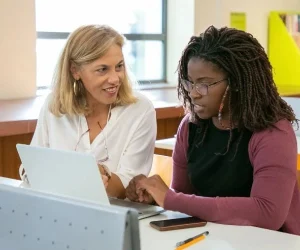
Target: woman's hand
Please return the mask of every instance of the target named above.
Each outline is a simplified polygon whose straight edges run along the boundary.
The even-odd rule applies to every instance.
[[[136,192],[139,197],[139,200],[144,200],[145,198],[145,193],[149,194],[156,202],[159,206],[163,207],[166,194],[169,189],[169,188],[164,182],[159,175],[155,175],[148,178],[143,178],[137,181],[136,186],[137,192]]]
[[[108,186],[108,181],[109,181],[108,177],[105,175],[101,175],[103,183],[105,187],[106,190]]]
[[[145,203],[149,204],[153,204],[154,200],[150,194],[145,190],[141,191],[142,190],[137,190],[137,183],[141,180],[146,179],[148,178],[144,175],[139,175],[132,178],[132,179],[129,183],[128,187],[126,189],[126,197],[130,200],[132,201]]]
[[[108,196],[112,197],[116,197],[122,199],[126,198],[125,197],[125,189],[119,177],[115,174],[110,172],[108,168],[103,165],[99,164],[98,167],[101,174],[102,179],[107,192]]]
[[[110,179],[107,174],[103,166],[102,165],[98,165],[99,170],[101,174],[102,180],[105,187],[107,190],[109,179]]]

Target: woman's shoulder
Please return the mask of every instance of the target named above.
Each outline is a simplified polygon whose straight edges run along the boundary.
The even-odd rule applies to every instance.
[[[49,121],[58,122],[60,122],[64,120],[68,120],[68,122],[72,120],[78,119],[78,115],[69,115],[65,114],[55,115],[51,112],[51,106],[54,100],[54,95],[51,91],[46,97],[45,95],[45,100],[41,109],[40,113],[40,117],[43,117]]]
[[[151,100],[147,97],[141,93],[137,92],[134,92],[134,96],[136,97],[136,102],[129,104],[116,106],[113,110],[116,116],[121,118],[125,117],[133,119],[138,119],[138,120],[142,119],[147,116],[148,117],[155,117],[155,111],[154,106]]]
[[[257,150],[264,148],[283,148],[288,146],[289,147],[296,150],[297,144],[296,140],[296,136],[292,123],[286,119],[282,119],[277,122],[271,127],[258,132],[254,132],[250,141],[249,148],[252,153],[256,151]]]
[[[189,125],[191,122],[190,118],[190,114],[188,112],[183,118],[180,123],[178,127],[177,136],[177,137],[182,138],[187,138],[187,135],[189,131]]]
[[[281,136],[279,135],[285,136],[290,135],[294,137],[295,137],[295,132],[292,123],[286,119],[282,119],[275,123],[272,127],[264,129],[264,130],[256,132],[253,133],[253,137],[262,139],[261,138],[273,136]]]
[[[182,120],[181,123],[181,125],[188,126],[188,125],[191,121],[191,117],[190,113],[189,113],[185,114],[185,115]]]
[[[140,105],[149,107],[153,107],[154,108],[153,102],[144,94],[140,93],[142,92],[136,91],[135,90],[134,95],[135,95],[137,99],[137,103]]]
[[[135,91],[134,94],[137,100],[135,103],[124,106],[124,110],[128,110],[144,112],[151,111],[155,111],[153,103],[147,96],[138,91]]]
[[[49,114],[50,112],[50,108],[49,106],[53,99],[53,95],[51,91],[50,93],[49,93],[42,98],[44,98],[44,102],[41,108],[41,113],[45,114]]]

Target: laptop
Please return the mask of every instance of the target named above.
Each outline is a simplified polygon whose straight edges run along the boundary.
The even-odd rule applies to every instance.
[[[30,188],[40,191],[69,197],[78,199],[103,205],[113,205],[120,206],[137,210],[139,215],[137,219],[142,219],[157,215],[165,211],[163,208],[156,206],[114,198],[108,197],[94,156],[90,154],[71,151],[60,150],[21,144],[17,144],[17,150],[29,182]]]

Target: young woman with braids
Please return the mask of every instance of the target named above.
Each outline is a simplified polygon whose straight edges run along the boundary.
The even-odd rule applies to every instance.
[[[192,37],[181,57],[178,70],[179,79],[178,94],[188,113],[179,126],[173,157],[173,171],[172,190],[157,176],[150,177],[138,176],[131,181],[126,191],[128,199],[149,203],[155,202],[166,209],[178,211],[213,222],[228,224],[255,226],[300,235],[300,193],[297,183],[296,172],[297,150],[296,139],[292,124],[298,124],[293,111],[278,94],[272,75],[272,68],[263,48],[251,34],[228,28],[217,29],[211,25],[202,35]]]

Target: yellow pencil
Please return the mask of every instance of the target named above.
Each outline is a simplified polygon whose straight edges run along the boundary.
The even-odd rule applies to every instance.
[[[176,244],[177,248],[176,246],[175,250],[182,250],[187,248],[191,246],[200,241],[205,239],[206,235],[210,234],[209,233],[208,231],[205,232],[200,234],[186,240],[178,243]]]

